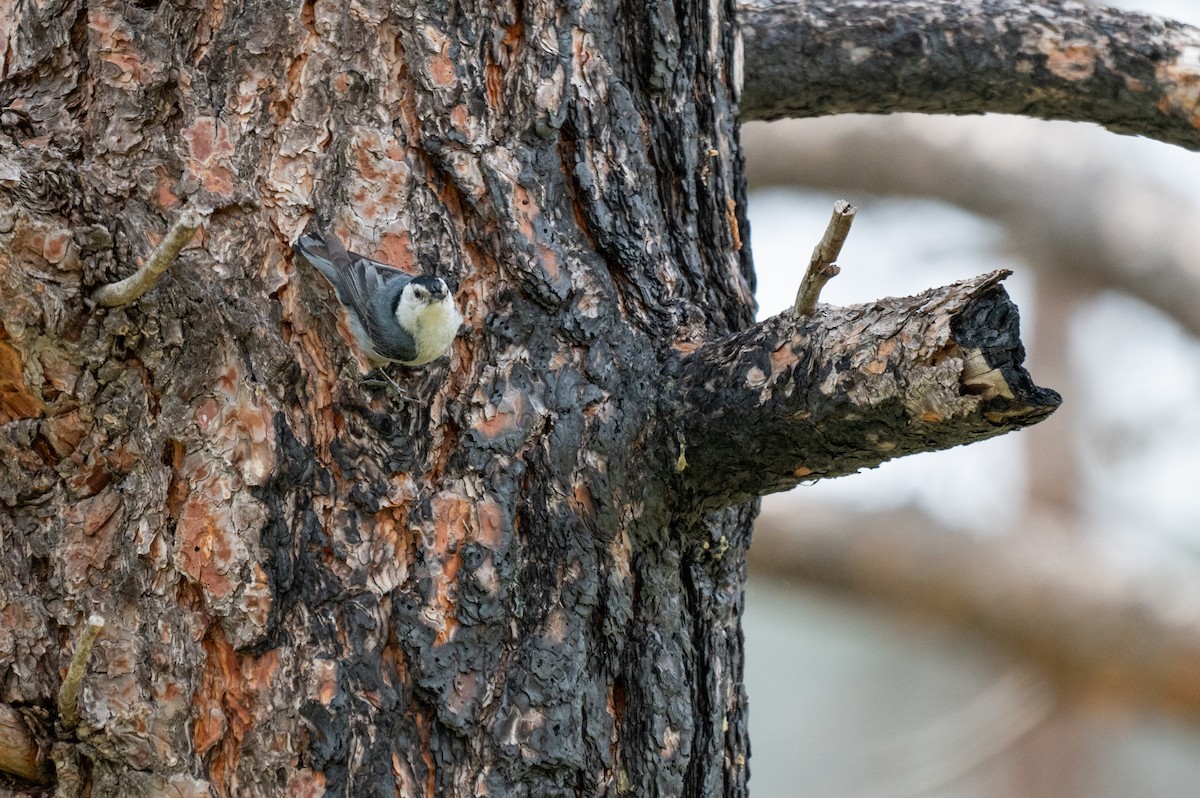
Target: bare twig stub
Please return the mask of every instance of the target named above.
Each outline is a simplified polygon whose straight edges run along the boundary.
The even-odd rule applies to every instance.
[[[87,620],[78,640],[65,678],[59,690],[58,703],[61,722],[66,729],[74,729],[78,724],[78,698],[88,659],[98,634],[105,624],[104,618],[98,615],[92,615]]]
[[[133,302],[153,287],[210,214],[212,210],[202,209],[187,209],[180,214],[147,262],[134,274],[118,282],[103,286],[95,291],[91,299],[98,305],[104,307],[115,307]]]
[[[793,312],[798,318],[813,314],[821,291],[826,283],[840,272],[840,268],[834,263],[838,257],[850,230],[857,209],[844,200],[838,200],[834,205],[832,217],[822,238],[813,251],[808,268],[797,293]]]

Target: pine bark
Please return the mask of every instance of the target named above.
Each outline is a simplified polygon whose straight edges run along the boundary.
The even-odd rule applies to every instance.
[[[1093,122],[1117,133],[1145,136],[1194,150],[1200,149],[1200,116],[1196,113],[1200,66],[1196,59],[1200,29],[1157,16],[1067,0],[1030,3],[1014,0],[870,0],[848,3],[819,0],[745,0],[739,7],[746,30],[745,59],[746,83],[742,109],[744,119],[778,119],[849,113],[917,112],[947,114],[1009,113],[1037,118]]]
[[[723,497],[681,482],[677,432],[690,407],[685,387],[753,318],[753,286],[737,130],[737,31],[732,3],[630,3],[614,7],[527,2],[186,3],[11,3],[0,16],[0,74],[8,107],[0,119],[0,463],[0,702],[22,710],[47,751],[56,742],[57,782],[78,779],[93,795],[744,796],[749,771],[740,620],[753,497],[777,486],[770,479]],[[393,374],[405,393],[363,377],[324,282],[290,258],[289,244],[313,218],[371,257],[451,279],[467,323],[447,362]],[[104,310],[87,301],[97,287],[130,275],[183,209],[212,209],[208,222],[155,288],[134,303]],[[106,619],[84,680],[75,729],[56,716],[56,697],[80,627],[91,614]],[[969,392],[962,362],[950,365],[944,389]],[[937,445],[966,442],[999,430],[965,430]],[[697,464],[713,459],[687,430]]]

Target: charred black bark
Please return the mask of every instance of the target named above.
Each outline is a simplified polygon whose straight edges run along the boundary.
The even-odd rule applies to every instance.
[[[685,358],[672,386],[662,371],[687,351],[714,352],[753,319],[753,294],[736,126],[736,26],[731,2],[573,6],[538,2],[359,2],[352,8],[283,0],[192,6],[68,2],[20,5],[13,39],[27,49],[0,60],[7,93],[27,111],[35,137],[0,138],[0,276],[0,401],[2,610],[17,620],[0,650],[0,703],[52,707],[72,630],[93,611],[108,619],[81,695],[78,756],[92,796],[193,795],[745,795],[748,774],[740,612],[753,503],[727,506],[763,491],[746,487],[715,502],[678,488],[676,438],[695,359]],[[451,278],[468,325],[446,362],[393,373],[407,397],[364,382],[320,278],[291,262],[289,244],[314,215],[369,256]],[[183,206],[216,208],[196,241],[142,299],[112,310],[93,310],[84,300],[99,285],[133,273]],[[717,468],[697,429],[683,427],[697,476]],[[713,365],[728,380],[742,372],[731,362]]]
[[[997,435],[1041,421],[1062,402],[1057,393],[1035,386],[1024,367],[1017,310],[998,283],[1007,273],[1000,272],[906,299],[889,299],[850,308],[822,308],[816,315],[797,319],[789,311],[696,351],[680,362],[674,414],[679,452],[676,466],[682,490],[701,508],[726,506],[817,479],[845,475],[913,452],[935,450]]]
[[[851,3],[768,0],[741,3],[738,14],[745,28],[745,87],[741,109],[744,120],[854,113],[914,112],[948,114],[1011,113],[1039,118],[1093,122],[1119,133],[1145,136],[1191,149],[1200,148],[1195,99],[1198,70],[1194,54],[1200,43],[1200,29],[1146,14],[1062,0],[1031,4],[1014,0],[883,0]]]

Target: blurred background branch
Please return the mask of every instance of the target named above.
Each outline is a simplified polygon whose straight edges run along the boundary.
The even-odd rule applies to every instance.
[[[1200,720],[1200,568],[1182,563],[1171,569],[1138,567],[1123,562],[1083,536],[1044,522],[1013,535],[985,536],[950,528],[913,508],[877,513],[858,513],[812,505],[801,514],[773,504],[760,518],[749,561],[757,573],[818,585],[906,610],[916,610],[989,636],[1043,667],[1067,691],[1090,689],[1147,702]]]
[[[845,305],[868,298],[864,290],[914,293],[925,282],[958,279],[1001,266],[1012,268],[1034,378],[1065,395],[1056,418],[1011,440],[911,459],[847,480],[808,486],[766,500],[751,552],[751,587],[746,620],[756,796],[819,796],[935,796],[939,798],[1152,798],[1192,794],[1200,772],[1200,507],[1194,453],[1200,423],[1200,158],[1173,147],[1111,135],[1096,127],[999,116],[852,115],[743,125],[761,314],[777,313],[797,251],[808,251],[834,198],[849,198],[865,217],[842,256],[854,274],[829,284],[821,301]],[[948,84],[915,107],[912,91],[885,108],[855,86],[822,85],[821,75],[849,54],[821,50],[840,38],[825,30],[791,55],[793,76],[820,110],[933,110],[952,113],[958,87]],[[771,116],[771,103],[755,95],[762,26],[746,37],[749,116]],[[1191,147],[1196,133],[1179,108],[1163,103],[1173,132],[1147,134]],[[1199,7],[1176,0],[1135,3],[1152,12],[1200,22]],[[1105,42],[1064,35],[1058,53],[1092,59]],[[1151,30],[1180,37],[1170,58],[1198,61],[1194,29]],[[808,15],[851,13],[844,4],[806,3]],[[918,2],[888,4],[899,11],[961,4]],[[1021,113],[1071,117],[1036,103]],[[900,44],[909,30],[897,23],[889,29]],[[1138,125],[1161,112],[1147,108]],[[792,231],[808,215],[811,226]]]
[[[999,221],[1009,233],[1008,243],[1019,257],[1042,270],[1067,275],[1081,286],[1114,288],[1159,307],[1194,333],[1200,331],[1200,215],[1194,198],[1155,178],[1135,163],[1111,163],[1111,153],[1090,129],[1057,127],[1051,135],[1044,126],[1024,119],[999,118],[965,119],[903,115],[885,117],[856,115],[745,125],[741,134],[748,153],[748,178],[755,189],[784,186],[887,195],[932,197]]]

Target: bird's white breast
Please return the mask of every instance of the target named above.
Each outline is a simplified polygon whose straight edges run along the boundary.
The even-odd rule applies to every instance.
[[[413,336],[417,351],[416,358],[404,364],[412,366],[425,364],[445,354],[451,345],[462,323],[462,317],[455,305],[453,298],[448,296],[443,300],[413,311],[402,304],[397,313],[398,320]]]

